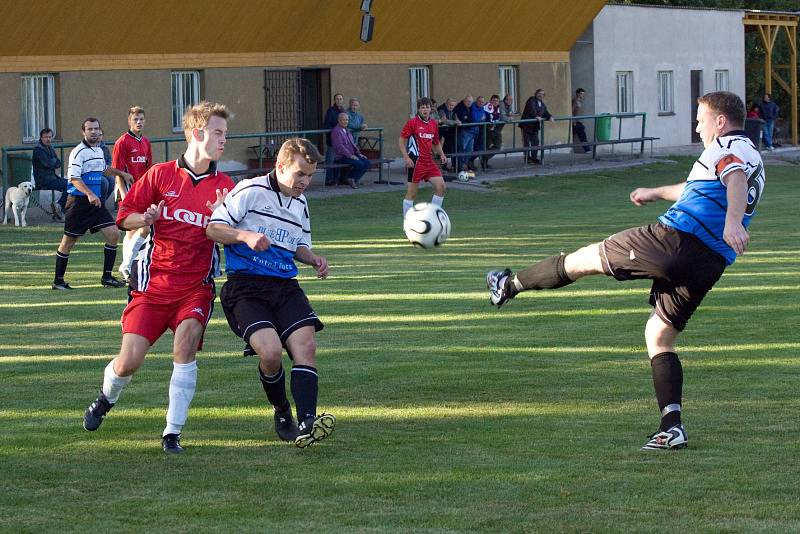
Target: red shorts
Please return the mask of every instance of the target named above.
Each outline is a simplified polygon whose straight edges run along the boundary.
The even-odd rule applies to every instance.
[[[204,285],[180,299],[165,302],[161,299],[156,300],[146,293],[132,292],[132,299],[124,309],[121,320],[123,334],[130,333],[140,335],[148,339],[152,346],[168,328],[174,332],[181,322],[188,319],[197,319],[205,328],[212,314],[215,295],[211,285]],[[202,348],[202,338],[197,349]]]
[[[424,160],[420,158],[416,161],[411,181],[414,183],[418,183],[422,181],[429,181],[430,178],[435,177],[442,177],[442,170],[434,163],[432,159]]]

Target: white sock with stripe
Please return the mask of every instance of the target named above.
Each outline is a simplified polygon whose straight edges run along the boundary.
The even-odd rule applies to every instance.
[[[124,387],[131,381],[133,376],[121,377],[116,374],[114,370],[114,360],[112,360],[106,367],[104,371],[104,379],[102,389],[102,391],[110,403],[115,404],[117,401]]]
[[[403,202],[403,214],[404,218],[409,209],[413,208],[413,200],[404,199]]]
[[[180,434],[188,416],[188,410],[195,392],[197,379],[197,363],[194,361],[186,364],[173,363],[173,371],[170,382],[169,391],[169,405],[166,417],[167,425],[162,433],[162,437],[168,434]]]
[[[445,197],[434,195],[433,194],[431,201],[432,204],[436,205],[441,207],[443,203],[443,198]]]

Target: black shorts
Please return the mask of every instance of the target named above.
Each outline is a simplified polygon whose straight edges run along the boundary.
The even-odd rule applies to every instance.
[[[407,180],[410,184],[412,181],[415,168],[415,167],[411,167],[406,169],[407,171]],[[418,157],[418,156],[413,154],[409,154],[409,156],[415,164],[416,164]]]
[[[220,299],[227,321],[233,332],[248,342],[251,335],[262,328],[271,328],[275,330],[284,346],[291,333],[304,326],[314,326],[316,331],[323,329],[324,325],[318,318],[296,279],[285,279],[263,276],[252,276],[231,274],[221,290]]]
[[[115,226],[115,221],[104,205],[97,207],[91,204],[86,196],[79,196],[69,195],[65,207],[64,213],[65,217],[64,234],[73,237],[79,237],[84,235],[87,231],[95,233],[106,227]]]
[[[600,252],[605,273],[619,280],[648,279],[653,280],[650,296],[650,303],[660,318],[680,331],[684,329],[689,319],[707,293],[721,276],[726,266],[725,258],[708,248],[698,237],[658,223],[619,232],[601,242]]]

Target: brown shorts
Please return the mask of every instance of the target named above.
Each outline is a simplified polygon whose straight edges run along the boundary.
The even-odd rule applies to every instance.
[[[721,276],[726,266],[725,259],[705,245],[702,241],[693,235],[676,230],[660,223],[624,230],[609,237],[601,243],[600,252],[605,273],[619,280],[648,279],[653,280],[650,296],[650,303],[660,318],[680,331],[684,329],[689,319],[707,293]]]

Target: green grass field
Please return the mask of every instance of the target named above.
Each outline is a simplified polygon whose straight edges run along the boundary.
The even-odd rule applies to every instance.
[[[337,415],[337,428],[329,440],[305,450],[277,441],[253,359],[245,359],[218,306],[199,357],[199,384],[183,436],[186,454],[167,458],[160,448],[171,365],[171,333],[160,340],[99,431],[90,434],[81,428],[81,412],[95,398],[106,362],[117,353],[125,292],[98,286],[103,247],[97,238],[84,238],[73,251],[66,279],[79,289],[68,294],[49,290],[60,227],[0,228],[0,532],[76,531],[439,532],[645,531],[704,532],[800,532],[800,469],[797,436],[800,343],[797,334],[800,286],[797,166],[768,166],[766,192],[753,225],[751,249],[729,269],[692,319],[678,346],[685,370],[684,418],[691,445],[683,451],[644,453],[638,450],[659,422],[643,338],[649,284],[594,277],[557,291],[525,293],[498,311],[489,305],[483,277],[489,268],[515,267],[595,241],[623,228],[652,222],[668,204],[636,208],[626,198],[632,187],[680,182],[692,161],[681,157],[678,164],[666,163],[587,175],[541,177],[497,183],[488,192],[449,191],[445,204],[454,226],[450,240],[440,249],[425,252],[408,246],[400,227],[401,192],[311,200],[316,251],[329,257],[331,278],[317,281],[308,267],[301,270],[301,283],[326,327],[319,335],[320,409]]]

